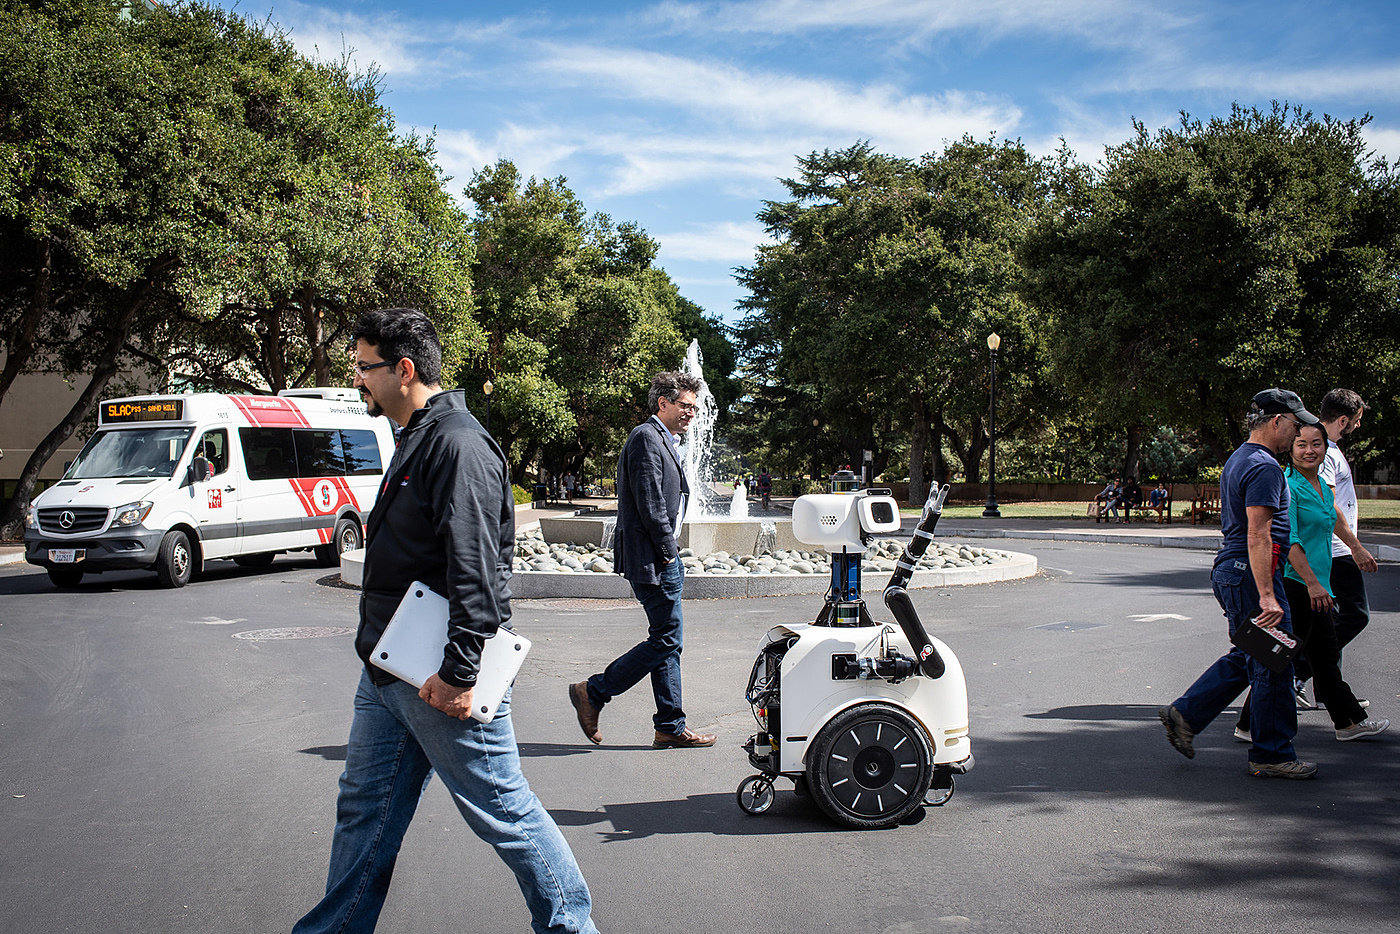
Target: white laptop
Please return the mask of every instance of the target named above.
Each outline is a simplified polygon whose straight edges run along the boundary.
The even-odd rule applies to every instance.
[[[411,585],[374,649],[370,660],[374,665],[417,687],[441,669],[447,639],[449,607],[448,600],[416,580]],[[484,643],[477,682],[474,688],[472,718],[484,723],[491,720],[518,672],[532,644],[529,640],[503,626]]]

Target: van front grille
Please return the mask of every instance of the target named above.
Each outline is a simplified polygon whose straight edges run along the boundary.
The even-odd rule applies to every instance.
[[[38,514],[40,529],[45,532],[65,535],[90,533],[102,530],[107,522],[109,510],[103,507],[54,507],[39,509]]]

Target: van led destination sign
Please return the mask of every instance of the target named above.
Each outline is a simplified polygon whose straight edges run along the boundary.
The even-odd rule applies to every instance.
[[[127,402],[115,402],[104,405],[102,411],[102,422],[106,424],[173,420],[181,420],[183,416],[183,399]]]

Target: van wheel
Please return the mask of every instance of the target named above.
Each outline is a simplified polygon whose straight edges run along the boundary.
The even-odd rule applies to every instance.
[[[157,573],[162,585],[171,588],[179,588],[185,586],[191,579],[193,567],[193,555],[188,536],[183,531],[173,530],[165,536],[160,546],[156,566]]]
[[[260,553],[241,555],[234,557],[235,564],[241,567],[252,568],[264,568],[271,565],[275,557],[275,552]]]
[[[55,568],[51,567],[46,569],[51,582],[58,588],[69,588],[76,587],[80,582],[84,574],[83,570],[74,568]]]
[[[349,518],[343,518],[337,523],[332,541],[328,544],[317,546],[314,552],[319,566],[327,568],[338,567],[343,553],[361,548],[362,542],[362,529],[359,523]]]

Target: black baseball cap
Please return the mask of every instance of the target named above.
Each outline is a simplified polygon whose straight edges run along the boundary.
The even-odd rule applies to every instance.
[[[1273,388],[1262,391],[1253,397],[1252,404],[1266,414],[1275,415],[1292,414],[1304,425],[1318,425],[1322,422],[1314,415],[1306,410],[1299,396],[1295,393],[1284,389]]]

